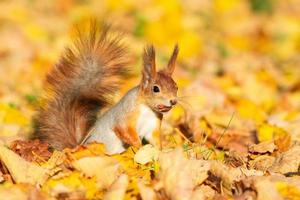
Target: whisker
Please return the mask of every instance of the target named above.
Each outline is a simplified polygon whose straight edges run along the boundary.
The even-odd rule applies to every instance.
[[[186,98],[176,98],[176,100],[178,100],[182,102],[188,102]]]
[[[192,97],[193,96],[189,96],[185,95],[187,96],[177,96],[178,99],[184,99]]]
[[[188,106],[191,108],[192,108],[191,104],[185,99],[177,99],[178,102]]]
[[[183,100],[178,100],[177,103],[178,101],[178,105],[182,107],[183,109],[191,111],[192,110],[192,106],[187,102],[181,101]]]

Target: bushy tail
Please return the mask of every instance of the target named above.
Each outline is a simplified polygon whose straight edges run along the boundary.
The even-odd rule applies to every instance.
[[[47,142],[55,149],[62,149],[66,147],[73,147],[80,143],[94,123],[96,118],[97,112],[111,102],[110,98],[120,84],[121,77],[124,73],[127,62],[126,50],[120,42],[120,36],[112,36],[108,27],[104,27],[100,32],[96,25],[91,25],[90,30],[87,34],[79,32],[78,37],[72,48],[67,48],[65,53],[59,62],[48,75],[46,81],[46,88],[49,95],[46,99],[46,103],[40,110],[36,118],[37,126],[35,137]]]

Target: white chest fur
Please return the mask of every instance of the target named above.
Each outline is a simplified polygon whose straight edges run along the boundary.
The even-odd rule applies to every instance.
[[[154,130],[158,128],[159,124],[159,120],[154,112],[147,106],[143,104],[141,104],[139,108],[140,115],[139,116],[137,120],[136,128],[137,132],[141,138],[145,137],[147,140],[151,142],[152,140],[152,134],[154,131]]]

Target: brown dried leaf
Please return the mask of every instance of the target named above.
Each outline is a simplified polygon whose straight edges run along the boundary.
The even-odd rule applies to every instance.
[[[287,177],[283,176],[276,174],[278,175],[273,175],[266,177],[267,176],[257,177],[252,177],[244,179],[239,182],[240,186],[236,185],[239,187],[239,191],[235,199],[241,200],[246,198],[259,199],[263,200],[266,199],[298,199],[300,186],[300,181],[298,177]]]
[[[190,160],[184,157],[183,151],[180,147],[175,150],[167,153],[162,153],[159,157],[159,161],[161,166],[161,170],[159,174],[160,181],[162,182],[166,193],[169,198],[177,200],[185,200],[191,199],[193,195],[193,191],[195,186],[201,184],[208,176],[208,172],[210,165],[208,161],[200,160]]]
[[[253,160],[249,161],[249,165],[251,169],[252,168],[258,170],[265,171],[270,168],[273,164],[275,160],[275,157],[266,155],[262,155],[257,157]]]
[[[273,141],[264,141],[266,142],[262,142],[258,144],[254,144],[250,146],[249,147],[249,152],[253,153],[257,153],[261,154],[266,153],[273,153],[273,151],[277,148]]]
[[[283,134],[277,135],[274,142],[277,147],[277,148],[280,153],[288,150],[291,145],[292,141],[291,134],[289,134],[285,132]]]
[[[240,152],[245,153],[247,153],[249,144],[253,144],[254,143],[254,139],[250,132],[244,132],[236,129],[232,129],[230,128],[226,130],[226,134],[224,134],[224,128],[221,128],[217,126],[210,136],[209,135],[208,141],[209,141],[213,142],[211,143],[218,146],[217,147],[227,150]]]
[[[288,151],[281,153],[276,159],[270,170],[272,172],[276,172],[284,174],[288,173],[297,172],[299,172],[298,171],[300,164],[300,145],[296,144],[295,145],[291,147]]]
[[[0,158],[3,163],[9,171],[14,181],[18,183],[42,184],[48,177],[48,170],[44,168],[29,162],[22,158],[18,155],[4,146],[0,146]]]
[[[247,162],[248,158],[247,157],[247,153],[245,153],[234,151],[229,151],[229,152],[225,154],[225,163],[231,166],[236,167],[241,166],[245,166]]]
[[[19,155],[26,160],[31,162],[34,161],[48,160],[50,158],[51,154],[51,153],[49,150],[49,145],[46,143],[42,142],[38,140],[31,140],[27,141],[17,140],[11,144],[11,149]]]
[[[234,181],[238,179],[236,174],[230,173],[230,168],[220,162],[216,161],[212,161],[211,164],[210,172],[215,176],[220,178],[222,180],[225,187],[230,190]]]
[[[220,162],[216,161],[212,161],[211,163],[211,167],[210,172],[215,176],[221,179],[222,181],[223,186],[229,191],[231,191],[232,188],[234,183],[241,180],[246,177],[255,176],[263,176],[264,173],[262,171],[254,170],[250,170],[246,168],[241,167],[237,167],[235,168],[229,167]]]

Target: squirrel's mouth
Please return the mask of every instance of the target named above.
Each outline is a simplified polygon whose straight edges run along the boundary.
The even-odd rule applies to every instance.
[[[156,107],[157,111],[162,112],[167,112],[171,110],[172,108],[172,106],[168,106],[160,104],[161,105],[157,105]]]

